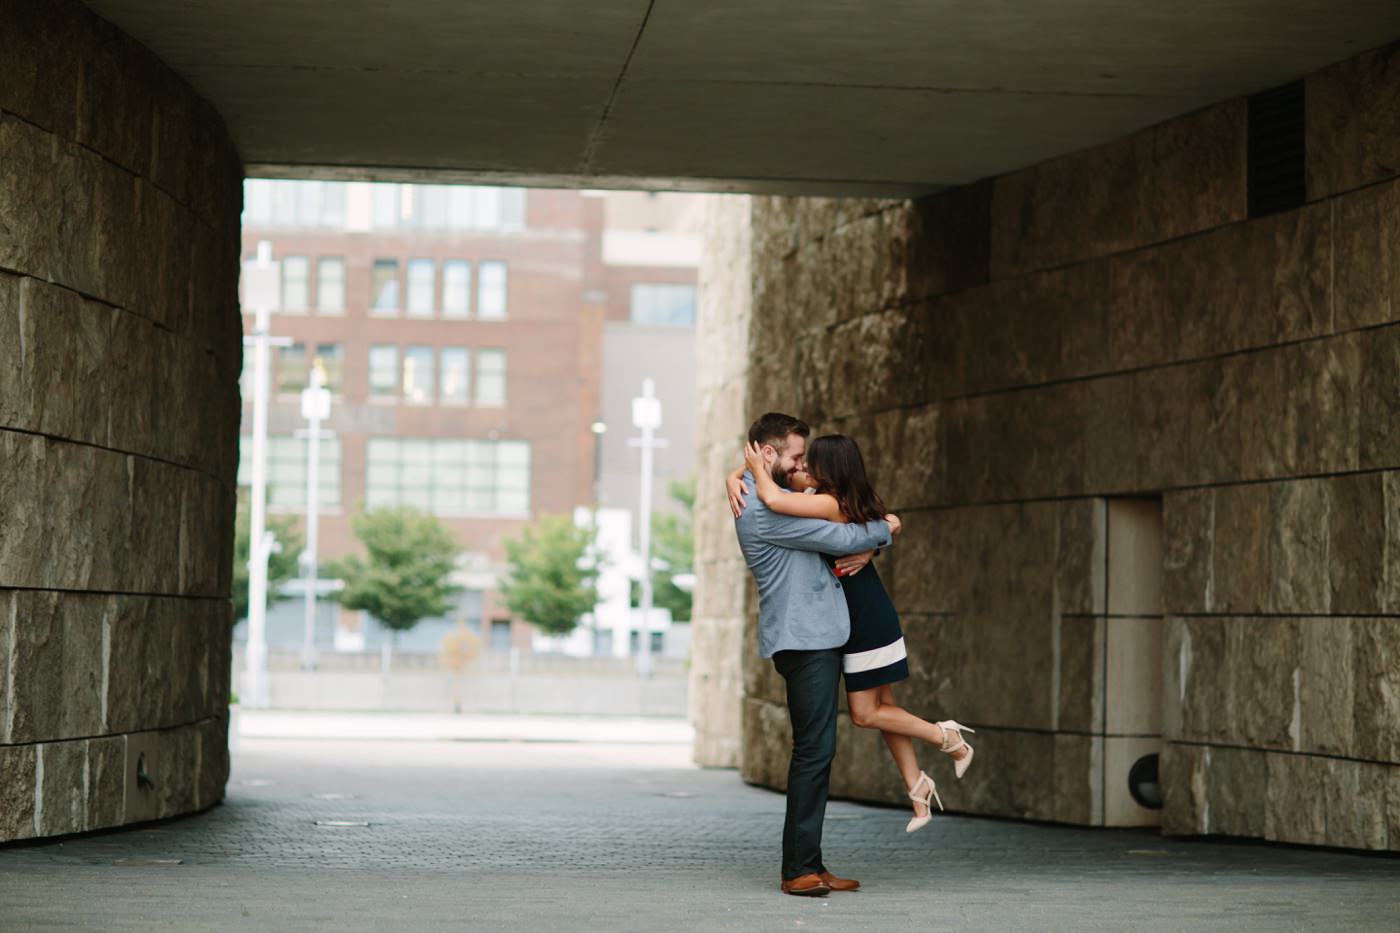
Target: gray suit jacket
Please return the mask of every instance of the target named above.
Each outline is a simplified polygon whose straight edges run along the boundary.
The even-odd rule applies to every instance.
[[[826,649],[842,646],[849,638],[849,615],[839,580],[819,555],[846,555],[890,545],[889,525],[882,521],[865,525],[845,524],[776,514],[767,508],[757,496],[752,473],[745,472],[746,507],[735,523],[740,546],[758,587],[760,618],[760,654],[767,659],[777,651]]]

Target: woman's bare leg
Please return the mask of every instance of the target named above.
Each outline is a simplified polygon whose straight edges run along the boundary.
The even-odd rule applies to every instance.
[[[848,703],[853,723],[859,727],[877,729],[884,733],[890,733],[924,740],[941,748],[944,742],[944,730],[937,724],[926,721],[895,704],[892,691],[889,686],[848,693]],[[965,749],[953,757],[956,761],[967,754]]]
[[[890,732],[882,732],[882,736],[896,764],[907,789],[912,789],[917,781],[920,771],[912,739],[906,736]],[[920,801],[911,801],[915,816],[927,816],[928,808]],[[883,699],[893,705],[893,695],[890,687],[886,685],[879,688]]]

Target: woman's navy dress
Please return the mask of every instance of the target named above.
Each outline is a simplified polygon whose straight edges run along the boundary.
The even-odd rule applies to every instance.
[[[850,616],[850,636],[843,648],[843,671],[847,692],[870,689],[905,679],[909,676],[906,649],[898,616],[873,562],[851,577],[840,577]]]

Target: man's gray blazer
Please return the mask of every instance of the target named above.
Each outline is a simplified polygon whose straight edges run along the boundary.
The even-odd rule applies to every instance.
[[[840,647],[849,639],[849,615],[840,582],[820,555],[844,556],[890,545],[889,525],[883,521],[860,525],[782,515],[769,510],[757,496],[753,475],[744,473],[745,507],[735,523],[740,546],[758,587],[760,618],[760,654],[765,659],[782,650],[814,650]]]

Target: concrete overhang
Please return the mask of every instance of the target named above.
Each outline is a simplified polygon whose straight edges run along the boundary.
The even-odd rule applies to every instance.
[[[1004,172],[1110,139],[1223,99],[1266,89],[1400,36],[1400,3],[1395,0],[979,0],[892,0],[888,2],[720,0],[303,0],[240,4],[224,0],[87,0],[88,6],[152,49],[222,113],[250,174],[782,193],[910,196]]]

